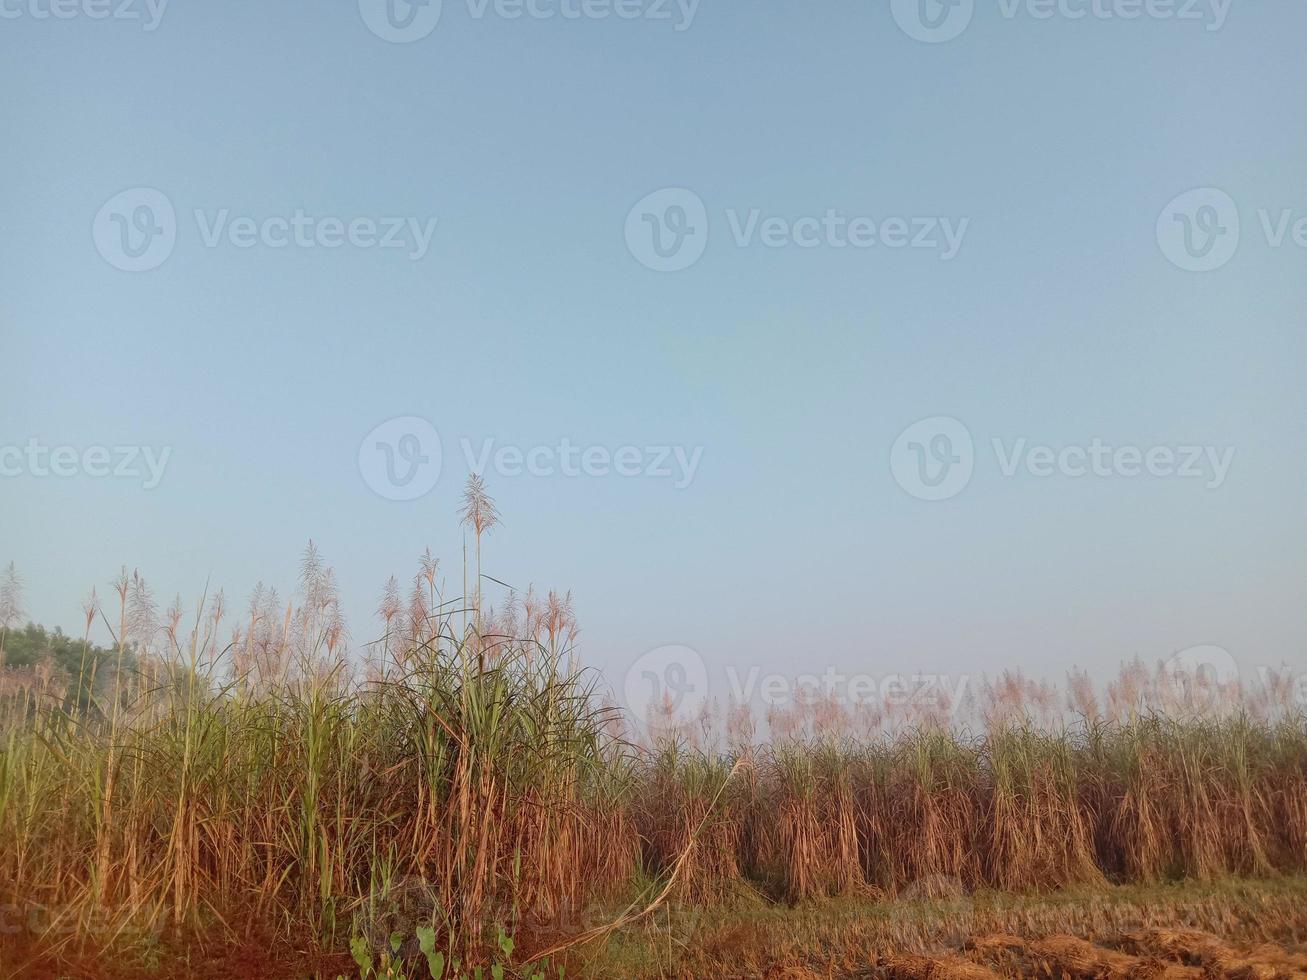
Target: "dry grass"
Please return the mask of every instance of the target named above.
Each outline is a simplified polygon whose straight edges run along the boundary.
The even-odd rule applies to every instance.
[[[1231,958],[1220,962],[1226,969],[1271,968],[1293,977],[1307,933],[1307,878],[1264,883],[1227,880],[1219,883],[1158,886],[1093,887],[1044,896],[985,892],[964,899],[872,902],[862,899],[822,900],[791,908],[777,907],[707,911],[695,917],[668,920],[666,931],[620,934],[574,966],[583,977],[729,977],[806,976],[883,980],[918,976],[1091,977],[1115,980],[1203,980],[1226,976],[1213,960],[1202,960],[1205,949],[1220,949]],[[1144,937],[1169,934],[1189,937],[1184,946],[1164,947]]]
[[[930,957],[912,954],[895,954],[885,958],[882,968],[886,976],[892,980],[996,980],[1001,976],[989,968],[953,955]]]
[[[149,946],[171,935],[194,934],[212,943],[237,942],[253,928],[338,949],[357,934],[381,939],[394,927],[430,922],[452,949],[475,950],[491,923],[558,916],[624,890],[636,867],[640,840],[626,799],[631,754],[607,733],[610,713],[599,706],[593,678],[569,664],[567,603],[526,609],[529,630],[504,636],[491,615],[444,598],[435,561],[424,560],[406,615],[387,603],[389,632],[365,681],[352,678],[343,659],[345,633],[331,573],[313,547],[306,553],[299,601],[284,610],[260,588],[246,621],[225,646],[217,637],[226,611],[221,596],[202,601],[188,630],[177,605],[161,617],[141,577],[124,573],[116,582],[114,669],[92,664],[88,675],[99,680],[87,711],[24,691],[0,704],[0,898],[56,948]],[[478,535],[492,525],[493,506],[483,498],[470,519]]]
[[[446,596],[438,561],[424,554],[406,602],[392,579],[378,608],[386,630],[362,671],[352,671],[333,573],[310,545],[297,600],[288,604],[260,586],[234,632],[222,594],[201,600],[188,623],[178,602],[162,613],[140,575],[123,573],[114,583],[115,608],[87,612],[111,624],[114,647],[60,687],[38,670],[0,686],[0,901],[23,920],[22,935],[61,955],[142,949],[192,936],[217,947],[263,934],[305,948],[341,950],[352,935],[373,938],[431,923],[447,946],[473,957],[495,925],[553,936],[534,948],[604,933],[603,921],[572,927],[595,910],[651,910],[666,900],[701,908],[889,897],[967,902],[976,890],[1033,891],[1235,876],[1268,877],[1307,871],[1307,722],[1298,714],[1226,710],[1214,718],[1168,718],[1134,710],[1149,679],[1132,664],[1107,694],[1115,714],[1104,718],[1083,676],[1073,678],[1073,700],[1088,717],[1076,728],[1039,726],[1057,702],[1051,689],[1009,674],[990,688],[989,725],[974,736],[926,722],[853,739],[839,729],[840,712],[813,701],[816,730],[795,723],[769,745],[739,744],[729,753],[674,740],[640,747],[626,738],[595,677],[575,666],[570,596],[525,594],[496,610],[483,607],[480,585]],[[1009,956],[1042,958],[1070,975],[1143,976],[1166,949],[1115,953],[1046,931]],[[475,483],[464,502],[479,584],[482,536],[498,523],[493,503]],[[902,976],[984,976],[981,967],[939,958],[926,965],[903,956],[885,967]],[[1254,970],[1233,953],[1206,948],[1172,967]],[[19,602],[12,570],[5,579],[5,630]],[[915,927],[901,918],[891,923],[903,938]],[[733,730],[753,730],[734,713]]]
[[[1122,947],[1142,953],[1149,953],[1191,965],[1193,969],[1206,976],[1217,975],[1255,980],[1291,977],[1307,977],[1307,954],[1290,952],[1277,945],[1265,943],[1254,944],[1242,951],[1237,950],[1224,940],[1200,930],[1155,928],[1131,934],[1123,938]]]

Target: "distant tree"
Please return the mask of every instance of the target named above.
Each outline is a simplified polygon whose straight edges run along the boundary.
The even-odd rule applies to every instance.
[[[115,659],[114,651],[91,644],[82,639],[69,636],[56,627],[53,631],[29,622],[22,628],[10,630],[7,637],[6,668],[15,671],[29,670],[47,664],[61,675],[67,692],[66,707],[71,710],[75,706],[83,710],[90,705],[97,690],[103,692],[106,683],[111,677]],[[124,656],[124,670],[134,670],[137,662],[135,651],[128,651]]]
[[[4,668],[6,661],[6,641],[8,633],[18,625],[24,613],[23,602],[23,588],[21,579],[16,570],[15,564],[11,561],[0,577],[0,669]]]

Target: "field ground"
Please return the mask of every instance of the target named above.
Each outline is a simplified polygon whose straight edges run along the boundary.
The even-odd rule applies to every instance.
[[[1260,882],[1241,880],[1067,891],[1037,897],[987,892],[959,898],[883,903],[845,899],[806,903],[796,908],[760,907],[727,912],[662,914],[657,923],[616,934],[575,966],[585,977],[769,978],[773,980],[811,980],[815,978],[885,978],[889,980],[982,980],[993,977],[1146,978],[1307,978],[1307,877]]]
[[[1099,888],[1027,896],[993,892],[894,902],[852,898],[811,901],[789,908],[742,896],[730,909],[661,908],[650,920],[613,932],[605,940],[568,951],[562,958],[568,978],[643,980],[647,978],[806,980],[829,978],[876,980],[985,980],[996,977],[1093,978],[1097,980],[1307,979],[1307,876],[1261,881],[1230,879],[1207,883]],[[0,937],[0,978],[111,980],[194,977],[206,980],[255,980],[355,976],[348,957],[292,948],[257,936],[235,943],[201,939],[185,946],[129,947],[112,956],[71,958],[43,956],[12,931]],[[566,937],[557,931],[521,935],[518,949],[529,953]],[[589,915],[575,930],[591,927],[596,919]]]

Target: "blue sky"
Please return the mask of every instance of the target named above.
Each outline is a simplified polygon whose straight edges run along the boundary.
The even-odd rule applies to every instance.
[[[0,21],[1,332],[3,445],[170,447],[161,480],[36,474],[12,452],[0,485],[0,563],[18,563],[34,619],[76,630],[79,598],[127,564],[169,595],[197,596],[210,578],[240,604],[259,578],[288,590],[309,537],[338,569],[355,640],[376,635],[371,613],[387,575],[407,576],[428,544],[458,577],[457,499],[468,467],[459,440],[513,447],[634,447],[642,474],[663,447],[702,451],[688,487],[664,476],[486,474],[506,521],[486,542],[485,571],[507,582],[575,590],[585,659],[618,675],[647,649],[684,643],[711,665],[976,671],[1014,667],[1056,678],[1073,662],[1105,674],[1134,653],[1151,660],[1200,643],[1228,648],[1244,670],[1304,658],[1307,247],[1293,232],[1307,212],[1307,8],[1300,4],[1152,5],[1136,19],[1129,0],[1055,6],[979,2],[957,38],[923,43],[898,25],[910,4],[701,1],[692,16],[644,0],[633,19],[518,17],[447,0],[429,37],[391,44],[370,31],[357,3],[173,3],[157,19],[91,18],[96,0],[71,0],[67,19],[43,16],[49,0],[5,0]],[[1146,474],[1003,473],[1015,446],[1088,447],[1095,438],[1113,447],[1234,450],[1223,480]],[[360,473],[360,444],[376,426],[401,416],[427,419],[442,444],[440,479],[417,501],[388,500]],[[914,422],[956,418],[974,442],[974,471],[963,489],[943,500],[920,500],[897,481],[891,448]],[[633,205],[667,187],[693,192],[657,203],[702,201],[707,247],[681,272],[648,269],[625,232]],[[159,190],[175,210],[175,245],[156,269],[125,272],[103,256],[106,203],[139,187]],[[1183,227],[1168,203],[1198,187],[1228,195],[1188,219],[1239,220],[1239,249],[1210,271],[1180,269],[1157,229]],[[271,246],[296,212],[316,220],[436,223],[427,248]],[[735,225],[828,215],[886,236],[866,248],[736,243]],[[958,253],[890,245],[898,217],[911,229],[966,224]]]

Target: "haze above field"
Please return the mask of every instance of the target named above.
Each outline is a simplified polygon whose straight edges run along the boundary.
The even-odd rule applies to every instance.
[[[574,589],[584,661],[620,673],[647,650],[674,643],[697,649],[710,666],[761,664],[764,669],[974,672],[1012,667],[1058,678],[1073,663],[1106,677],[1124,657],[1160,658],[1201,643],[1224,647],[1247,673],[1285,661],[1303,669],[1307,412],[1307,251],[1294,240],[1304,196],[1307,6],[1233,3],[1218,20],[1033,17],[1022,7],[981,5],[960,37],[934,45],[908,37],[885,4],[704,3],[659,19],[507,19],[495,8],[448,3],[429,38],[393,45],[370,32],[355,5],[175,4],[156,23],[17,14],[0,28],[0,174],[4,446],[138,447],[141,478],[37,475],[23,450],[0,481],[0,559],[23,572],[30,618],[80,634],[80,599],[127,565],[193,605],[208,580],[240,607],[258,579],[290,592],[310,537],[335,567],[355,643],[375,638],[377,597],[391,573],[406,581],[429,545],[458,591],[462,542],[455,512],[468,466],[482,462],[505,521],[485,538],[484,571],[505,583]],[[105,203],[128,188],[157,188],[176,210],[176,248],[157,269],[131,274],[107,262],[91,232]],[[1238,254],[1208,273],[1180,269],[1159,245],[1159,217],[1180,194],[1209,186],[1230,195],[1242,227]],[[414,502],[386,499],[358,458],[374,427],[403,416],[429,419],[444,450],[435,488]],[[689,189],[706,206],[707,248],[687,269],[662,273],[627,225],[637,201],[665,187]],[[911,424],[956,418],[974,442],[974,475],[948,500],[919,500],[903,460],[936,461],[936,429],[893,447]],[[373,246],[318,224],[295,240],[296,215],[377,222]],[[876,244],[856,247],[857,219],[875,219]]]

